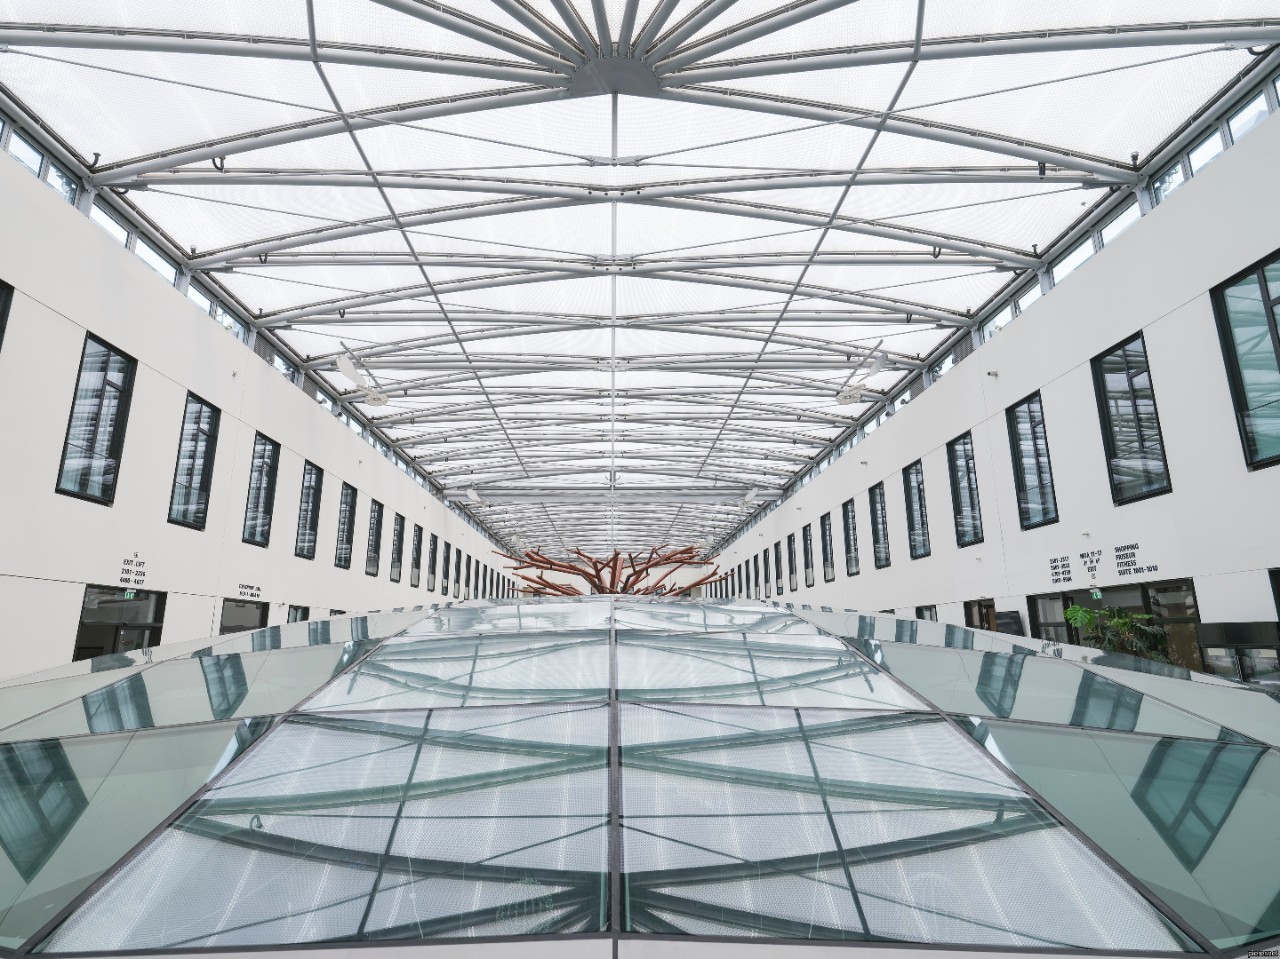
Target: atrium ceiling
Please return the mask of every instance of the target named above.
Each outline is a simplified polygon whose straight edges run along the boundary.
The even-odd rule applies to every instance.
[[[1140,180],[1155,152],[1280,38],[1275,0],[1153,0],[975,4],[958,0],[283,0],[180,5],[167,0],[0,0],[0,85],[81,160],[88,180],[169,237],[184,269],[281,344],[502,539],[527,546],[597,550],[720,541],[967,333],[1001,296],[1040,272],[1076,223]],[[383,405],[336,368],[346,354]]]

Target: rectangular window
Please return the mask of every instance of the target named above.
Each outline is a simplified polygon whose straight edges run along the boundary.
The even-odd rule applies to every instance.
[[[917,606],[915,610],[916,619],[926,621],[933,622],[937,622],[937,611],[936,606]]]
[[[342,485],[338,516],[336,549],[335,554],[335,567],[349,569],[351,565],[354,527],[357,492],[354,487],[344,482]]]
[[[770,559],[770,550],[766,547],[761,556],[763,569],[763,593],[765,598],[771,598],[773,591],[773,580]]]
[[[947,449],[957,546],[962,548],[983,542],[984,537],[976,473],[975,458],[971,433],[967,433],[948,443]]]
[[[133,359],[91,336],[86,336],[59,472],[57,491],[109,504],[114,500],[136,365]]]
[[[306,622],[310,617],[310,607],[306,606],[296,606],[292,605],[288,608],[287,623]]]
[[[906,546],[913,560],[923,560],[932,550],[929,540],[929,512],[924,503],[924,464],[917,460],[902,471],[902,495],[906,500]]]
[[[2,349],[10,309],[12,302],[13,288],[5,283],[0,282],[0,349]]]
[[[438,551],[439,541],[436,534],[429,534],[429,539],[427,563],[427,576],[426,589],[429,591],[434,591],[436,587],[438,560]]]
[[[760,558],[758,555],[753,557],[752,568],[753,568],[751,586],[751,598],[759,599],[761,595],[761,571]]]
[[[1006,411],[1017,491],[1021,527],[1025,530],[1057,522],[1058,518],[1056,500],[1041,398],[1038,392]]]
[[[802,548],[804,564],[805,587],[812,587],[815,581],[814,572],[814,564],[812,534],[811,524],[806,524],[802,529]]]
[[[443,559],[441,583],[441,594],[447,596],[449,592],[451,567],[451,544],[445,540],[443,547]]]
[[[1094,359],[1092,364],[1114,503],[1121,504],[1167,492],[1171,487],[1143,334]]]
[[[380,557],[383,511],[383,506],[379,501],[371,499],[369,518],[365,573],[369,576],[377,576],[380,568]]]
[[[842,515],[845,547],[846,575],[851,577],[859,574],[859,559],[856,529],[856,520],[854,508],[854,500],[851,498],[842,504]]]
[[[798,589],[797,564],[796,544],[795,533],[787,535],[788,582],[789,591],[795,593]]]
[[[295,548],[295,556],[313,561],[315,556],[322,492],[323,470],[305,460],[300,498]]]
[[[135,245],[135,254],[148,266],[164,278],[166,282],[172,285],[177,281],[177,267],[163,254],[145,240],[138,238]]]
[[[211,487],[220,411],[193,394],[188,393],[183,418],[168,518],[169,522],[201,530],[205,529]]]
[[[455,554],[453,592],[453,599],[461,598],[462,573],[464,564],[469,564],[469,557],[458,549]]]
[[[835,569],[832,519],[829,511],[820,518],[820,541],[824,580],[826,582],[832,582],[835,578]]]
[[[394,583],[400,582],[402,577],[402,570],[404,546],[405,518],[400,514],[395,514],[393,522],[393,535],[391,549],[390,581]]]
[[[1261,93],[1247,103],[1228,119],[1228,126],[1233,144],[1237,142],[1247,133],[1268,117],[1268,111],[1265,94]]]
[[[1280,310],[1280,256],[1276,256],[1214,293],[1224,354],[1228,368],[1239,429],[1247,462],[1253,469],[1280,462],[1280,330],[1277,326],[1277,314]]]
[[[891,565],[887,517],[887,509],[883,481],[870,488],[869,495],[872,529],[874,562],[877,569],[885,568]]]
[[[119,243],[123,246],[127,246],[130,234],[127,228],[120,224],[118,220],[95,202],[90,209],[89,218]]]
[[[423,535],[423,528],[415,523],[413,533],[411,549],[411,563],[410,586],[414,588],[419,587],[421,578]]]
[[[265,547],[269,545],[280,447],[278,443],[257,432],[255,436],[242,536],[244,543]]]
[[[775,585],[777,594],[780,596],[784,594],[784,575],[782,553],[782,543],[780,539],[773,545],[774,559]]]

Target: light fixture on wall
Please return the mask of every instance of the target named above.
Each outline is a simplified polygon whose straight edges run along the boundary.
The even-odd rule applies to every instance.
[[[867,382],[883,370],[887,359],[887,354],[880,349],[884,341],[882,338],[868,353],[863,355],[850,376],[850,381],[837,394],[836,401],[838,405],[851,405],[862,402]],[[868,359],[872,361],[870,367],[866,368]]]

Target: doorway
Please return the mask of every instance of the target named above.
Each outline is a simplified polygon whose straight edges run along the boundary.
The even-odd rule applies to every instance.
[[[244,600],[225,599],[223,603],[219,632],[221,634],[265,628],[267,624],[269,603]]]
[[[73,656],[73,662],[107,654],[123,653],[154,646],[160,643],[167,593],[88,585],[85,592]]]

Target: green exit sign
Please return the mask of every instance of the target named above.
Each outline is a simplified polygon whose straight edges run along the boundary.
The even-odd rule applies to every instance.
[[[125,594],[124,598],[128,600],[136,599],[136,590],[125,590]]]

